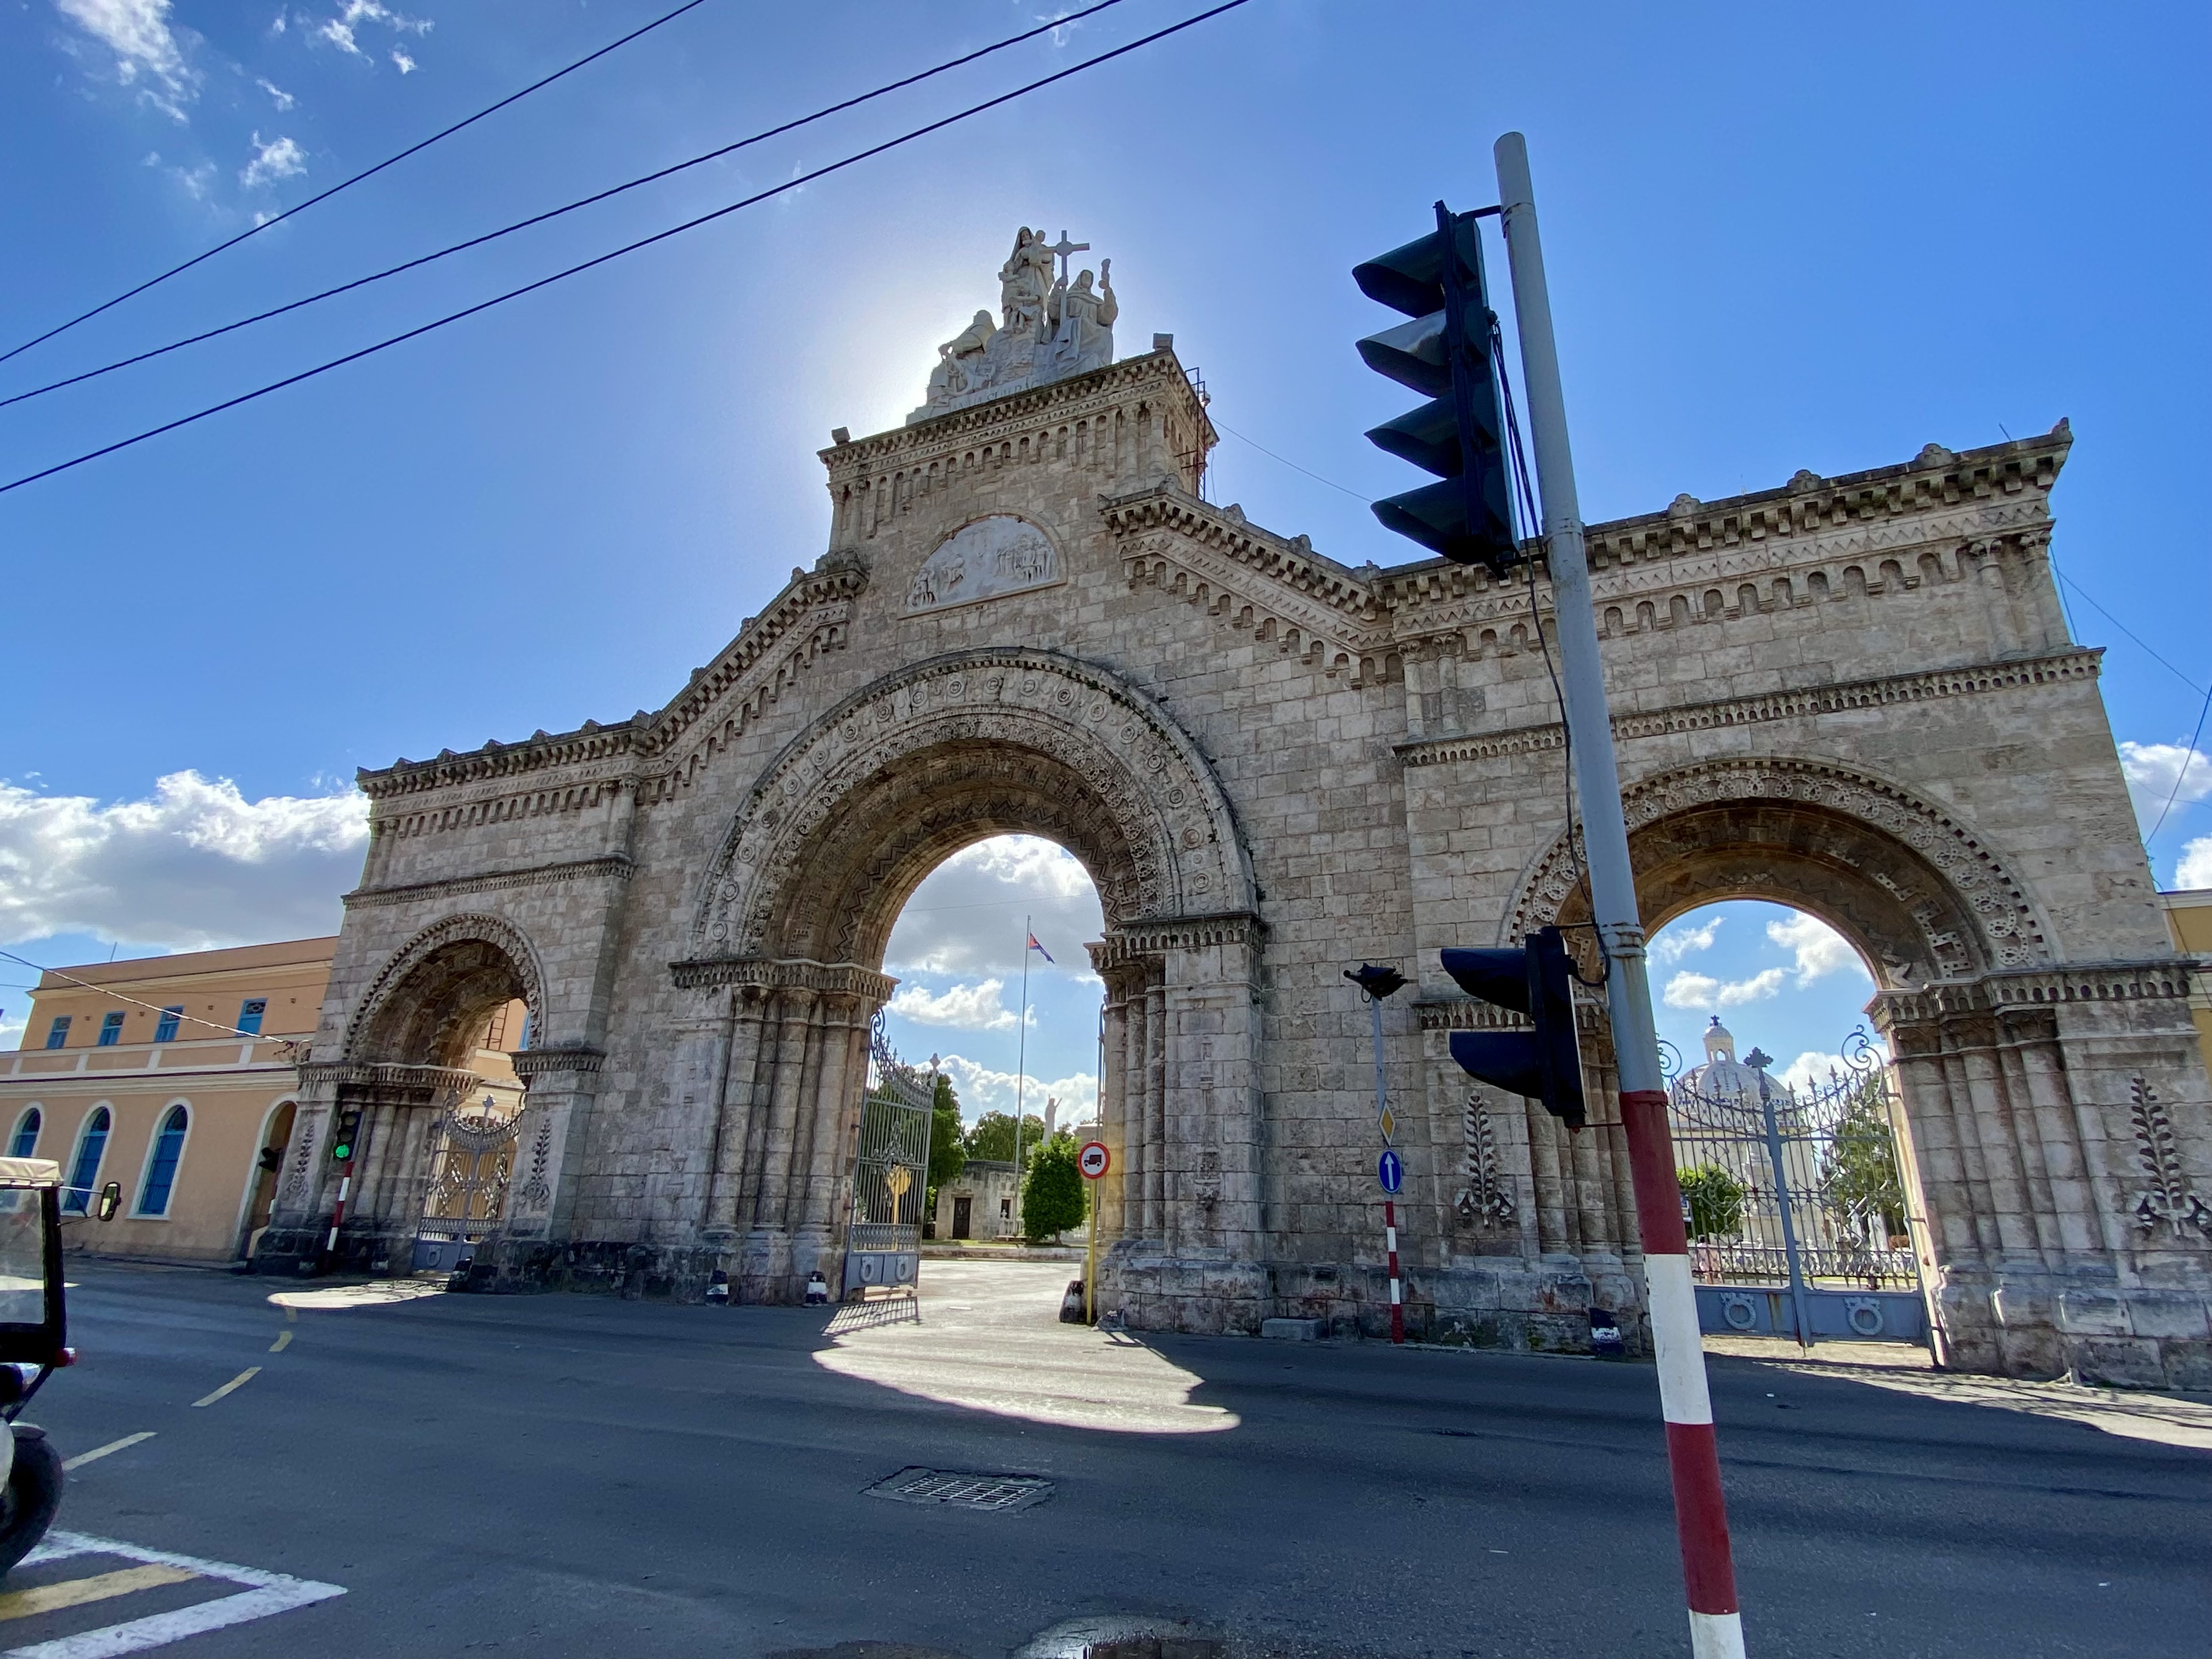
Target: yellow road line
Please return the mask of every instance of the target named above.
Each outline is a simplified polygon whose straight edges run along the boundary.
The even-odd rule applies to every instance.
[[[192,1403],[195,1407],[207,1407],[221,1400],[255,1376],[262,1368],[257,1365],[247,1369],[231,1381]]]
[[[283,1352],[289,1345],[295,1334],[289,1329],[279,1334],[277,1338],[268,1351],[272,1353]]]
[[[182,1568],[164,1565],[148,1565],[0,1595],[0,1620],[15,1620],[125,1595],[143,1589],[192,1580],[201,1575]]]
[[[155,1431],[139,1431],[91,1449],[64,1461],[62,1467],[65,1472],[73,1471],[82,1466],[154,1437]]]

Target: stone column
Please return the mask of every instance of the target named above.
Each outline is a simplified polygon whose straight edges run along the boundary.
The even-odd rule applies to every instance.
[[[577,1182],[605,1054],[597,1048],[578,1046],[526,1050],[511,1056],[526,1092],[502,1233],[501,1274],[517,1271],[535,1244],[565,1241],[591,1231],[594,1207],[580,1202]]]

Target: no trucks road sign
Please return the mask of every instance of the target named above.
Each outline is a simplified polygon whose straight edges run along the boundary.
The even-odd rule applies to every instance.
[[[1079,1169],[1085,1178],[1094,1181],[1104,1176],[1110,1165],[1110,1155],[1108,1148],[1103,1142],[1093,1140],[1085,1143],[1079,1151]]]

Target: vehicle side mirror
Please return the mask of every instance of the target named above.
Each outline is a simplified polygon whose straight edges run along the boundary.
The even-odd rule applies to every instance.
[[[95,1212],[98,1219],[104,1222],[112,1219],[120,1206],[121,1189],[119,1182],[111,1181],[101,1188],[97,1194]]]

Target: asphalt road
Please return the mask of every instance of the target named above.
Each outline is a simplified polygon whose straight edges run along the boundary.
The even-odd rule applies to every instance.
[[[1175,1626],[1226,1638],[1234,1655],[1674,1656],[1688,1651],[1653,1373],[1640,1364],[1224,1339],[1120,1339],[1054,1321],[1064,1266],[927,1264],[921,1322],[821,1310],[681,1307],[573,1297],[391,1296],[197,1272],[75,1265],[71,1322],[83,1363],[55,1378],[32,1409],[66,1457],[150,1433],[76,1470],[58,1526],[95,1537],[343,1587],[345,1594],[189,1637],[172,1650],[186,1659],[286,1655],[746,1656],[876,1642],[985,1659],[1079,1655],[1084,1638]],[[1711,1367],[1749,1645],[1753,1656],[2200,1656],[2212,1650],[2212,1450],[2117,1437],[2094,1427],[1717,1358]],[[142,1556],[102,1600],[59,1611],[0,1595],[0,1639],[10,1651],[213,1594],[206,1578],[114,1593]],[[1044,1499],[1006,1513],[888,1501],[862,1490],[910,1467],[1048,1479]],[[83,1555],[17,1569],[9,1592],[117,1567]]]

